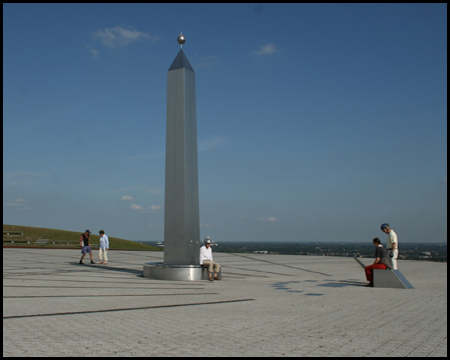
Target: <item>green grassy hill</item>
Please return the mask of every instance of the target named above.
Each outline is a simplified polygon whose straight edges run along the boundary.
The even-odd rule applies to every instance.
[[[3,246],[9,246],[32,247],[47,247],[52,248],[56,247],[61,248],[79,248],[79,240],[81,232],[68,231],[62,230],[14,225],[9,225],[3,224]],[[162,251],[161,248],[123,239],[112,237],[108,236],[110,244],[110,250],[118,249],[127,250],[141,250]],[[99,239],[99,235],[91,234],[91,244],[94,249],[98,249]],[[5,232],[11,232],[10,235],[6,235]],[[45,239],[50,240],[45,243]],[[23,236],[19,234],[23,232]]]

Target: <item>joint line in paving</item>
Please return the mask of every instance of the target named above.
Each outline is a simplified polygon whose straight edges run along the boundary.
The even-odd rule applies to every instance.
[[[21,299],[30,298],[68,298],[79,297],[83,298],[90,297],[131,297],[136,296],[140,297],[155,296],[178,296],[182,295],[185,296],[212,295],[216,295],[219,293],[181,293],[179,294],[125,294],[113,295],[115,294],[109,295],[53,295],[31,296],[3,296],[3,299],[10,299],[17,298]]]
[[[247,258],[252,260],[257,261],[268,263],[274,265],[282,266],[308,272],[313,273],[314,273],[325,276],[331,276],[333,275],[323,273],[298,267],[280,263],[275,262],[261,259],[256,259],[252,257],[239,254],[229,254],[232,255]]]
[[[202,305],[209,305],[230,303],[250,301],[254,301],[256,299],[240,299],[238,300],[230,300],[209,302],[197,303],[180,304],[166,305],[153,306],[133,308],[110,309],[100,310],[87,311],[71,312],[58,313],[42,314],[22,315],[10,316],[4,316],[2,320],[23,318],[40,317],[52,316],[69,315],[76,315],[96,313],[113,312],[125,311],[136,310],[155,309],[177,307],[195,306]]]

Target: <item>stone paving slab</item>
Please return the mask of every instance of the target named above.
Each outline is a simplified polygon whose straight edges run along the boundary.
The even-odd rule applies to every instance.
[[[399,268],[415,289],[397,289],[367,288],[362,266],[353,258],[259,254],[215,254],[215,260],[223,265],[223,279],[217,282],[201,281],[188,282],[155,280],[142,277],[143,263],[162,261],[163,254],[159,252],[110,250],[108,265],[78,265],[80,252],[72,249],[3,249],[3,356],[224,356],[324,356],[329,357],[392,356],[447,356],[447,264],[418,261],[399,261]],[[374,259],[358,259],[365,265],[371,264]]]

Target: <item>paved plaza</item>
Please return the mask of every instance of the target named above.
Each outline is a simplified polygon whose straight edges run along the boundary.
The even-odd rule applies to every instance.
[[[447,357],[447,264],[421,261],[399,261],[399,269],[415,289],[367,288],[362,265],[353,258],[263,254],[234,254],[214,253],[214,259],[223,265],[222,280],[185,282],[153,280],[142,277],[143,264],[147,262],[163,262],[163,252],[110,250],[108,265],[90,265],[87,256],[84,265],[79,265],[80,251],[72,249],[21,249],[3,248],[3,357],[30,356],[180,356],[184,357],[213,356],[233,357],[262,356],[392,357],[396,356]],[[373,259],[357,259],[365,265],[371,264]]]

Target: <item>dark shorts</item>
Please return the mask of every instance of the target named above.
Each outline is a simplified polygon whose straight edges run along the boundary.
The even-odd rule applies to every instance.
[[[82,254],[91,253],[91,248],[88,246],[83,246],[81,250],[81,252]]]

